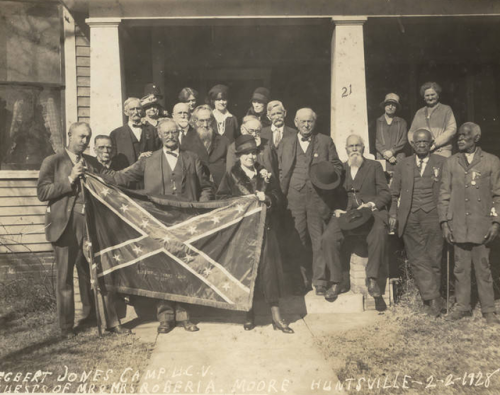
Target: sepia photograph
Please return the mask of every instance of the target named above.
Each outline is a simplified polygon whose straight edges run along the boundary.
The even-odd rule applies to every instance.
[[[441,395],[500,395],[500,137],[500,1],[491,0],[0,0],[0,393],[142,394]]]

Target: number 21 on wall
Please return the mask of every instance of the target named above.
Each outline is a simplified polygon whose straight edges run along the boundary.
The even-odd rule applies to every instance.
[[[346,87],[347,86],[342,87],[342,96],[340,97],[344,98],[347,97],[352,94],[352,86],[350,83],[350,85]]]

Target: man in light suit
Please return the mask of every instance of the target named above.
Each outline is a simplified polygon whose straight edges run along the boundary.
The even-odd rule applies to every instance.
[[[348,200],[345,210],[337,209],[329,223],[327,228],[323,235],[322,243],[328,267],[333,271],[332,284],[326,293],[325,299],[334,299],[342,291],[340,287],[343,280],[342,267],[341,248],[349,257],[352,250],[362,237],[366,243],[368,251],[368,260],[366,268],[366,280],[369,294],[374,297],[381,297],[381,292],[377,282],[380,266],[386,263],[386,248],[388,236],[388,218],[387,207],[392,199],[382,167],[380,163],[363,157],[365,147],[363,139],[357,135],[350,135],[346,141],[346,148],[349,158],[344,164],[345,174],[344,188],[348,195]],[[338,219],[349,210],[367,208],[372,210],[374,222],[366,235],[354,236],[344,233],[340,228]]]
[[[144,192],[151,195],[171,195],[181,200],[193,202],[198,201],[202,202],[211,200],[214,195],[213,187],[203,169],[201,161],[196,154],[180,148],[178,139],[179,133],[178,127],[175,121],[169,118],[164,118],[157,124],[158,132],[163,144],[163,148],[154,152],[151,156],[141,159],[133,165],[119,172],[111,172],[101,175],[106,181],[123,186],[131,182],[144,182]],[[159,299],[157,303],[157,316],[160,323],[158,333],[168,333],[174,329],[176,321],[187,331],[192,332],[199,330],[197,326],[190,322],[188,312],[183,304]]]
[[[271,146],[278,150],[281,142],[285,137],[294,136],[298,133],[294,128],[289,127],[285,125],[286,111],[281,101],[273,100],[268,103],[267,108],[267,116],[271,122],[271,126],[267,126],[262,129],[261,136],[269,141]]]
[[[91,293],[89,265],[84,256],[82,248],[86,232],[85,213],[85,202],[79,179],[83,175],[86,165],[86,161],[93,158],[83,154],[89,143],[91,136],[91,129],[87,123],[75,123],[70,126],[68,133],[68,147],[62,152],[48,157],[43,161],[40,171],[37,187],[37,195],[40,200],[48,203],[46,215],[46,239],[51,242],[54,248],[57,271],[57,308],[60,328],[63,337],[70,338],[75,336],[74,327],[74,312],[73,268],[77,267],[80,292],[83,308],[83,319],[79,322],[78,326],[88,325],[95,317],[93,298]],[[119,334],[127,334],[131,332],[121,326],[116,314],[111,294],[109,298],[105,297],[107,313],[107,325],[109,331]]]
[[[454,275],[455,283],[456,309],[446,318],[453,321],[471,315],[471,264],[474,268],[482,312],[488,325],[496,325],[500,323],[496,315],[492,274],[489,261],[490,243],[498,237],[500,229],[500,220],[498,214],[500,210],[500,159],[483,151],[477,144],[481,136],[481,130],[478,124],[467,122],[460,127],[457,136],[457,144],[460,152],[448,158],[444,164],[438,204],[438,212],[444,238],[449,243],[454,245],[455,259]]]
[[[442,156],[429,153],[433,142],[432,134],[427,129],[420,129],[415,132],[412,144],[415,154],[407,158],[402,159],[395,169],[394,177],[391,185],[392,203],[390,210],[390,222],[391,228],[398,228],[398,237],[403,237],[408,257],[416,283],[423,301],[430,306],[428,313],[436,317],[440,315],[442,307],[442,300],[440,296],[441,266],[443,242],[437,210],[438,196],[443,164],[446,159]]]
[[[324,295],[328,283],[325,277],[325,261],[321,248],[321,236],[332,213],[334,197],[330,191],[323,191],[316,188],[311,182],[309,175],[310,165],[328,160],[334,164],[340,178],[342,171],[342,163],[339,159],[333,140],[328,136],[314,132],[317,116],[311,108],[303,108],[296,111],[295,124],[298,129],[299,134],[290,134],[282,139],[280,149],[283,153],[281,163],[281,171],[282,175],[281,184],[282,191],[287,197],[289,209],[293,218],[295,233],[290,236],[290,249],[294,251],[295,261],[298,265],[302,276],[302,283],[296,286],[307,289],[310,285],[308,269],[305,263],[307,257],[306,250],[310,239],[312,250],[312,284],[316,287],[316,295]],[[295,234],[300,241],[296,242]]]
[[[110,135],[117,154],[117,159],[124,162],[128,166],[133,165],[139,158],[151,156],[152,152],[160,148],[161,144],[156,131],[152,125],[148,124],[143,124],[141,120],[142,118],[143,109],[138,98],[130,97],[124,103],[124,113],[128,119],[128,123],[112,131]]]

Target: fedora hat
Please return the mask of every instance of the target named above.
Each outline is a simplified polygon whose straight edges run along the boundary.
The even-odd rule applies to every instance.
[[[353,209],[349,210],[338,218],[338,224],[340,228],[345,231],[348,231],[352,234],[363,234],[369,232],[373,221],[373,216],[371,208],[366,207],[359,209]]]
[[[328,161],[323,161],[321,162],[315,163],[310,166],[309,177],[313,185],[320,189],[327,190],[332,190],[336,188],[340,185],[341,180],[339,175],[336,170],[334,165]]]
[[[236,154],[243,154],[258,150],[255,139],[253,136],[249,135],[240,135],[235,141],[235,146]]]
[[[386,95],[384,100],[380,105],[381,108],[385,108],[385,106],[389,103],[395,104],[398,110],[399,110],[401,106],[399,100],[400,102],[400,96],[394,93],[390,93]]]

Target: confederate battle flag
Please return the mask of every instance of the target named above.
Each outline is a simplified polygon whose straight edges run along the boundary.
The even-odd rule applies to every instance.
[[[91,260],[102,290],[209,306],[226,309],[248,311],[251,307],[264,233],[265,207],[254,195],[221,201],[198,203],[171,200],[164,196],[147,196],[108,185],[95,175],[87,174],[83,182],[86,198],[86,211],[92,250]]]

